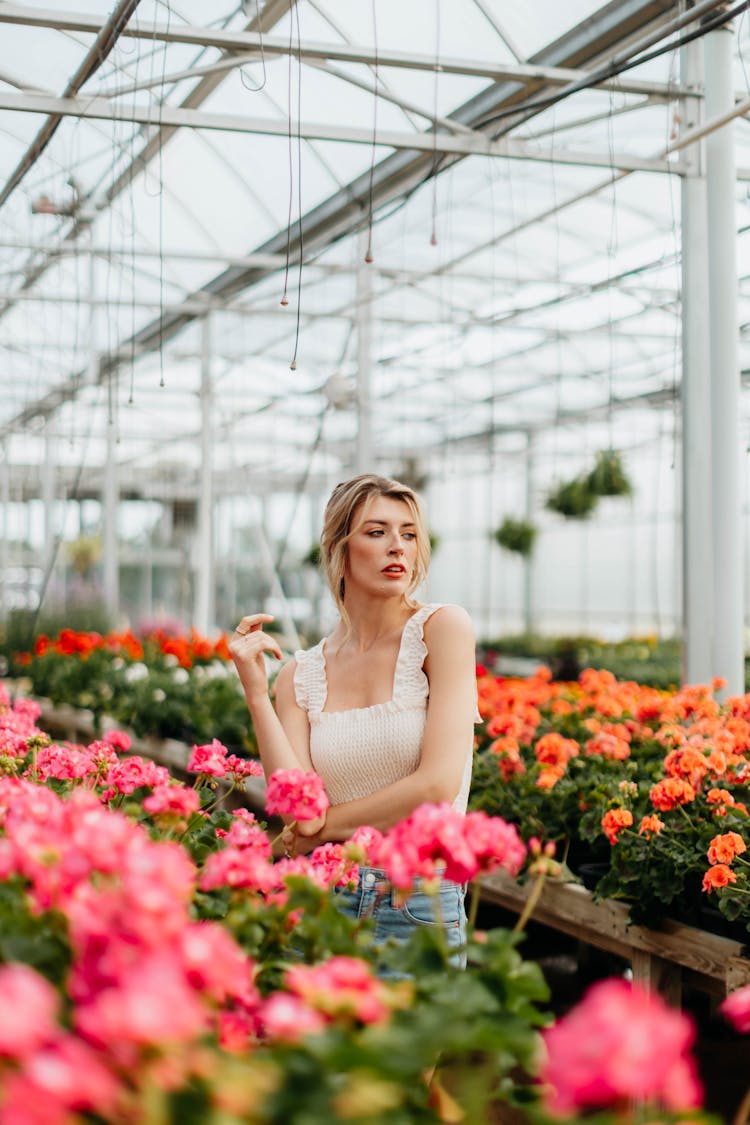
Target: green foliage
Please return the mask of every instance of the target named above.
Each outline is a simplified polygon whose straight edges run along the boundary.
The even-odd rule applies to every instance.
[[[592,514],[598,504],[598,494],[591,489],[588,476],[582,475],[560,484],[548,494],[545,505],[547,509],[555,512],[569,519],[586,519]]]
[[[502,523],[494,532],[494,539],[501,547],[526,557],[531,555],[537,535],[537,529],[531,522],[511,517],[505,517]]]
[[[631,483],[623,467],[621,455],[613,449],[607,449],[597,453],[594,467],[587,477],[588,486],[595,495],[604,497],[631,496],[633,491]]]

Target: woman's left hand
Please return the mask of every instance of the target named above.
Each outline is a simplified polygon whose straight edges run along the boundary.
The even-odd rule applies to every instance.
[[[310,820],[294,822],[283,830],[281,839],[287,854],[293,856],[300,854],[307,854],[324,842],[323,833],[326,822],[325,814]]]

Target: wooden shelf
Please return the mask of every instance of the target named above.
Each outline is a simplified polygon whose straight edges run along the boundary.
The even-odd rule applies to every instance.
[[[634,979],[660,992],[673,1003],[679,1003],[683,982],[721,997],[750,981],[750,960],[743,956],[744,943],[666,919],[658,930],[630,923],[628,904],[609,899],[594,902],[591,893],[580,884],[547,879],[533,913],[533,920],[599,949],[621,956],[631,962]],[[532,883],[519,884],[503,870],[482,877],[478,882],[482,899],[497,904],[514,913],[521,914],[531,891]]]

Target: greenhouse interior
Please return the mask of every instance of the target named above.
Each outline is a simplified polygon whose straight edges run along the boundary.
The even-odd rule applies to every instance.
[[[0,993],[0,1125],[315,1125],[339,1121],[546,1124],[595,1116],[600,1125],[747,1122],[750,1013],[750,829],[750,491],[750,3],[746,0],[211,0],[0,0]],[[399,483],[380,505],[422,502],[427,524],[399,543],[405,559],[429,546],[429,572],[399,605],[417,618],[422,732],[411,771],[422,779],[433,745],[462,737],[460,654],[471,631],[478,706],[468,804],[427,777],[421,804],[405,776],[377,782],[393,809],[371,795],[334,799],[312,753],[329,688],[345,713],[407,707],[396,695],[409,651],[404,617],[385,694],[362,645],[336,691],[328,637],[350,639],[355,546],[335,582],[323,529],[333,489],[366,473]],[[292,701],[309,652],[322,656],[324,703],[305,717],[302,753],[284,717],[284,667],[297,652]],[[244,654],[257,639],[279,718],[258,705]],[[368,887],[379,889],[355,923],[336,904],[342,887]],[[378,944],[381,907],[390,900],[409,941]],[[460,889],[455,935],[443,898],[446,887]],[[456,708],[440,701],[452,675]]]

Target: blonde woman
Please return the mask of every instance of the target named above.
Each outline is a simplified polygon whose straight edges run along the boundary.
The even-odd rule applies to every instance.
[[[304,853],[327,841],[344,841],[363,824],[385,831],[425,802],[448,802],[465,812],[470,780],[476,701],[474,634],[468,614],[456,605],[421,604],[413,595],[426,578],[430,554],[429,540],[420,502],[409,486],[368,473],[337,485],[327,504],[321,541],[324,571],[340,616],[331,633],[311,649],[299,652],[281,669],[276,682],[275,709],[269,698],[265,654],[282,657],[277,642],[262,629],[272,618],[264,613],[246,616],[240,622],[229,646],[243,685],[266,777],[277,769],[301,768],[321,775],[331,803],[325,817],[298,825],[288,843]],[[355,916],[372,915],[376,940],[390,936],[406,938],[414,925],[436,925],[434,902],[418,889],[403,905],[384,891],[383,872],[363,867],[356,890],[340,894],[340,907]],[[452,946],[464,944],[463,886],[444,880],[440,890],[442,923]]]

